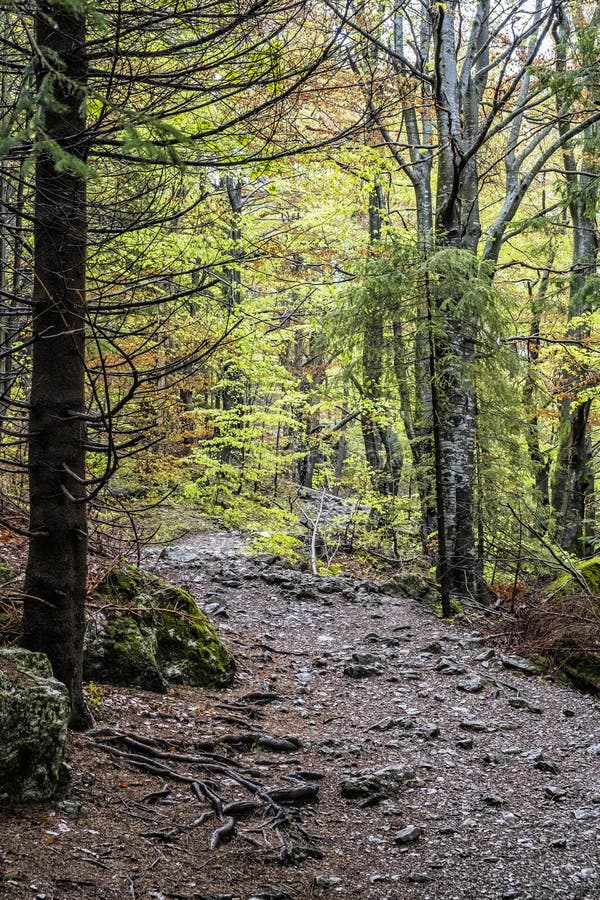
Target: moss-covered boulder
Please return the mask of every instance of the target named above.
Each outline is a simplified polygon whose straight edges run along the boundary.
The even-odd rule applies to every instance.
[[[600,597],[600,557],[594,557],[577,563],[576,570],[585,583],[590,593],[596,597]],[[573,594],[581,593],[583,586],[580,580],[576,577],[568,572],[564,572],[551,584],[550,591],[553,596],[567,596]]]
[[[84,660],[84,676],[86,680],[136,687],[161,692],[166,690],[168,682],[204,687],[221,687],[230,684],[235,670],[233,657],[220,639],[216,631],[189,593],[159,578],[131,566],[110,572],[100,584],[88,613]]]
[[[582,690],[592,694],[600,695],[600,654],[582,650],[556,650],[554,654],[553,663],[558,665],[558,673],[564,677],[572,684]]]
[[[52,676],[50,664],[46,656],[20,649],[0,649],[0,803],[39,802],[57,797],[62,793],[66,784],[64,759],[67,731],[70,714],[70,703],[66,687]]]
[[[403,598],[418,600],[428,602],[436,602],[439,598],[439,593],[434,583],[426,579],[421,574],[414,572],[407,571],[396,574],[383,583],[382,587],[386,593]]]

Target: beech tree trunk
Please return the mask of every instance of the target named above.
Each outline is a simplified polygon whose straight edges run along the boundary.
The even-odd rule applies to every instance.
[[[66,684],[72,700],[72,727],[84,728],[92,721],[82,696],[82,666],[87,567],[87,542],[85,472],[85,349],[87,216],[86,212],[85,149],[86,26],[84,14],[57,3],[40,3],[36,9],[37,77],[38,101],[43,111],[45,136],[55,143],[53,150],[42,149],[37,158],[35,178],[32,380],[29,423],[30,542],[24,589],[24,631],[26,648],[47,653],[56,677]]]
[[[593,551],[593,546],[587,546],[584,527],[586,499],[593,493],[593,476],[591,466],[591,437],[589,431],[590,398],[579,399],[578,393],[589,383],[589,366],[583,361],[569,364],[562,376],[558,450],[551,484],[552,528],[553,537],[562,548],[581,556]],[[597,223],[599,166],[597,162],[597,152],[600,129],[596,121],[584,130],[581,161],[577,160],[571,145],[565,140],[563,155],[572,238],[572,254],[568,317],[568,337],[582,346],[589,337],[589,329],[580,319],[597,305],[595,282],[598,264],[599,238]],[[562,75],[567,71],[566,48],[576,32],[579,49],[585,60],[586,51],[593,60],[594,55],[570,20],[568,7],[564,5],[558,7],[556,35],[557,43],[557,69]],[[596,10],[592,26],[597,29],[600,25],[600,10]],[[568,101],[560,96],[557,101],[559,108]],[[564,135],[567,127],[560,123],[559,130]]]

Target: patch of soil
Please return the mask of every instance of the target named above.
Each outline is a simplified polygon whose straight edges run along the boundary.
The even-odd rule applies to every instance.
[[[591,898],[600,897],[599,833],[600,829],[600,733],[597,701],[535,674],[525,675],[472,625],[440,622],[426,605],[385,595],[377,586],[340,579],[317,579],[281,569],[272,557],[246,558],[240,535],[187,536],[166,550],[150,549],[144,564],[191,591],[216,622],[239,663],[235,684],[222,692],[172,687],[167,697],[142,691],[93,686],[90,696],[100,703],[97,734],[71,736],[72,787],[67,802],[50,807],[4,810],[0,827],[0,897],[46,900],[146,898],[156,900],[342,897],[384,900],[437,900]],[[317,800],[282,804],[284,816],[241,783],[238,776],[267,790],[310,783],[319,787]],[[257,806],[235,818],[235,832],[211,850],[211,839],[228,816],[217,816],[210,792],[228,802],[258,798]],[[366,770],[371,774],[389,766],[409,767],[415,776],[401,786],[376,776],[358,796],[342,796],[343,782]],[[270,749],[263,737],[297,737],[300,746]],[[115,730],[145,738],[141,749],[115,738]],[[208,787],[209,794],[193,790],[194,779]],[[160,750],[152,763],[146,747]]]

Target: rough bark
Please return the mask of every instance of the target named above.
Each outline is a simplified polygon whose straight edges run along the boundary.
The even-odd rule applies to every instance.
[[[35,178],[32,380],[29,425],[30,544],[24,587],[24,631],[26,648],[47,653],[56,677],[68,687],[72,706],[71,725],[83,728],[91,722],[82,694],[82,661],[87,565],[87,540],[85,486],[85,396],[86,234],[87,227],[85,175],[74,164],[85,161],[85,142],[86,26],[84,16],[58,4],[41,3],[36,10],[37,86],[41,104],[51,81],[54,101],[44,104],[44,133],[56,144],[62,157],[58,166],[53,153],[42,149],[37,158]]]
[[[553,537],[561,547],[584,557],[587,551],[584,529],[586,497],[593,491],[593,476],[591,468],[591,441],[588,424],[591,405],[591,399],[579,399],[578,393],[588,382],[588,366],[583,362],[572,366],[562,374],[558,449],[551,483],[551,502],[553,517]],[[596,159],[600,129],[595,122],[584,130],[581,163],[568,142],[563,145],[563,157],[569,202],[568,206],[572,238],[572,252],[567,334],[570,340],[583,343],[589,336],[589,330],[579,318],[591,311],[596,303],[596,289],[591,287],[591,279],[596,277],[598,261],[598,230],[596,221],[598,201],[598,166]],[[558,71],[564,74],[567,68],[566,52],[573,31],[568,9],[563,4],[558,7],[558,22],[556,30]],[[600,23],[600,10],[591,26],[597,28]],[[565,135],[566,128],[561,124],[558,129]],[[559,96],[559,107],[565,105]]]

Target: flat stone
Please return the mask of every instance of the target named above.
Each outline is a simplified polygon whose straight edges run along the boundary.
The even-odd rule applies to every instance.
[[[502,766],[508,764],[508,756],[504,752],[500,751],[494,751],[484,754],[483,758],[483,762],[490,765]]]
[[[421,826],[414,824],[410,824],[396,833],[394,839],[397,844],[404,845],[410,844],[415,842],[420,838],[423,833],[423,829]]]
[[[556,801],[560,801],[566,795],[566,791],[563,789],[553,785],[550,785],[546,787],[544,792],[546,797],[552,800]]]
[[[573,817],[578,821],[584,821],[592,819],[600,818],[600,811],[596,809],[592,808],[578,808],[573,811]]]
[[[417,729],[417,735],[427,740],[431,740],[436,738],[440,736],[440,727],[433,723],[424,723]]]
[[[382,675],[383,671],[381,668],[373,666],[365,665],[348,661],[344,664],[343,671],[344,675],[351,678],[358,679],[374,677]]]
[[[401,791],[407,784],[414,784],[417,780],[416,772],[412,767],[403,765],[391,765],[375,771],[364,770],[344,780],[341,785],[342,796],[349,798],[367,798],[379,794],[388,797],[392,797]]]
[[[485,732],[489,730],[487,724],[483,722],[476,720],[463,720],[459,723],[459,727],[466,731],[477,732]]]
[[[420,652],[434,654],[441,654],[443,649],[442,645],[439,641],[435,640],[427,644],[421,648]]]
[[[480,675],[473,675],[457,682],[456,687],[459,690],[469,693],[477,693],[483,690],[485,686],[485,681]]]
[[[512,708],[520,710],[524,710],[536,714],[542,714],[542,708],[536,704],[530,702],[525,699],[526,698],[515,697],[508,699],[508,705]]]
[[[367,729],[370,731],[375,731],[384,732],[390,730],[394,728],[399,724],[399,720],[395,719],[391,717],[387,717],[380,720],[372,725]]]
[[[505,800],[498,795],[494,794],[490,794],[482,796],[482,802],[487,805],[497,807],[501,806],[505,804]]]
[[[507,669],[519,672],[526,675],[534,675],[539,674],[540,670],[538,666],[526,658],[515,655],[505,655],[501,657],[502,665]]]
[[[549,773],[554,775],[559,774],[561,770],[560,766],[557,762],[550,760],[540,759],[534,763],[534,768],[540,771]]]
[[[466,667],[460,663],[448,657],[442,657],[436,666],[436,671],[448,675],[461,675],[466,673],[467,671]]]

